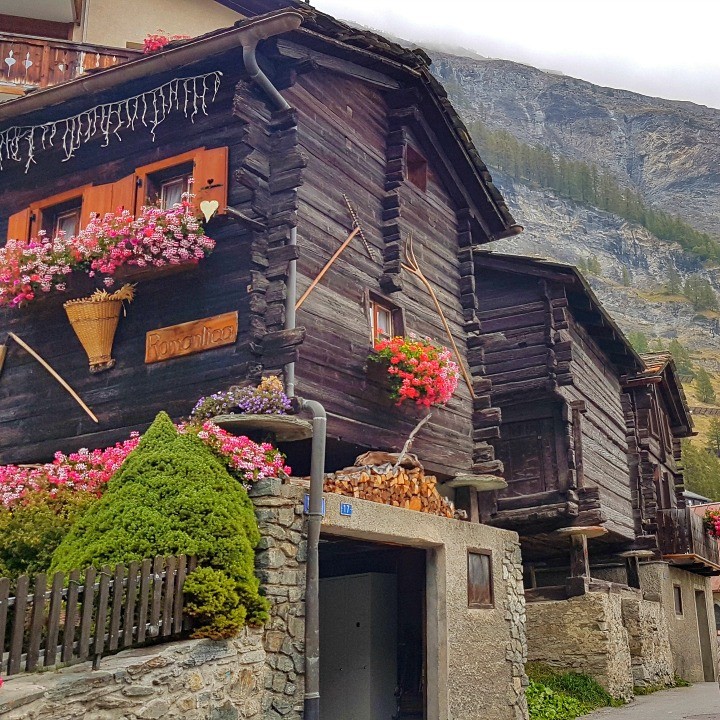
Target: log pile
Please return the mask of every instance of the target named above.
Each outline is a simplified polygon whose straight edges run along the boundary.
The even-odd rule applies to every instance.
[[[453,504],[438,493],[436,477],[425,474],[421,466],[414,467],[396,466],[390,463],[380,465],[366,465],[349,467],[325,476],[324,491],[437,515],[453,519],[456,515]]]

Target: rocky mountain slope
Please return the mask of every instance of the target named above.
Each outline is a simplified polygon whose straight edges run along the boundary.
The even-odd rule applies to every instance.
[[[647,205],[682,217],[687,223],[720,239],[720,111],[689,103],[670,101],[608,88],[512,62],[475,56],[465,57],[431,50],[433,69],[468,126],[478,120],[491,130],[506,130],[525,144],[549,149],[555,156],[585,162],[613,175],[619,184],[641,194]],[[683,251],[677,244],[659,240],[645,228],[608,213],[567,200],[547,189],[518,182],[491,168],[495,181],[503,192],[514,215],[525,228],[524,234],[493,246],[496,250],[551,258],[577,264],[596,257],[603,271],[590,279],[598,295],[626,332],[641,331],[651,338],[679,339],[710,372],[720,372],[720,314],[710,311],[699,313],[683,297],[662,292],[671,272],[676,271],[682,280],[699,273],[720,293],[720,269],[704,266],[700,259]]]
[[[433,53],[434,69],[463,115],[469,119],[480,119],[491,127],[504,128],[526,143],[543,146],[566,157],[591,163],[612,173],[621,183],[641,192],[650,204],[678,214],[699,229],[716,234],[720,215],[720,111],[690,103],[653,98],[626,91],[602,87],[580,80],[508,61],[474,57],[465,58],[443,53]]]

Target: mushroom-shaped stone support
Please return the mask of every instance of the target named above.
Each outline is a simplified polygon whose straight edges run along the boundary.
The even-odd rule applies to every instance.
[[[618,556],[624,558],[627,576],[627,584],[631,587],[641,589],[641,582],[639,568],[639,560],[652,558],[656,555],[652,550],[646,549],[640,549],[636,550],[631,550],[619,553]]]
[[[601,526],[571,526],[556,530],[555,533],[562,536],[570,537],[571,541],[570,566],[570,577],[590,577],[590,570],[587,546],[587,539],[600,537],[608,533],[607,529]]]
[[[470,488],[480,492],[505,489],[509,486],[504,479],[494,475],[480,475],[460,474],[443,484],[447,487],[454,488]]]

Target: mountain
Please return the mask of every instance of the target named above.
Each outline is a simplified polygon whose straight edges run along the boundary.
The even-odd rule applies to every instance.
[[[616,182],[619,192],[631,192],[652,210],[679,216],[685,224],[720,241],[720,111],[688,103],[646,97],[635,93],[597,86],[581,80],[516,63],[479,56],[464,57],[443,52],[433,52],[433,68],[469,128],[518,221],[526,228],[522,235],[492,246],[501,251],[549,257],[580,265],[592,257],[598,260],[601,272],[591,279],[596,291],[627,332],[639,331],[664,340],[681,339],[702,357],[704,351],[718,352],[719,314],[711,310],[698,312],[682,295],[663,293],[669,277],[677,272],[681,287],[687,279],[699,275],[720,292],[720,266],[684,250],[679,244],[658,238],[640,223],[565,196],[540,182],[518,179],[492,165],[475,130],[480,127],[491,133],[508,133],[526,147],[546,149],[554,158],[581,163]],[[720,372],[720,353],[707,369]]]
[[[693,364],[711,373],[720,399],[720,312],[715,308],[695,305],[681,293],[688,280],[703,283],[720,294],[720,266],[717,253],[720,241],[720,110],[598,86],[575,78],[513,62],[429,48],[433,70],[468,127],[516,219],[526,228],[521,235],[492,245],[497,251],[551,258],[591,269],[589,280],[603,303],[628,335],[643,334],[655,348],[677,340],[690,351]],[[608,184],[615,196],[635,207],[632,212],[606,210],[619,203],[598,202],[599,192],[569,191],[558,175],[579,171],[590,185]],[[676,222],[683,232],[700,234],[715,249],[711,253],[691,252],[658,227]],[[554,162],[551,181],[541,172],[528,172],[523,163]],[[695,444],[702,446],[710,417],[697,415],[695,424],[702,434]],[[697,400],[696,389],[689,379],[685,390],[692,406],[708,405]]]
[[[652,98],[627,91],[601,87],[584,81],[512,62],[480,57],[462,57],[436,52],[433,56],[435,72],[466,119],[480,120],[491,127],[504,128],[526,144],[542,146],[571,159],[581,160],[612,173],[622,185],[640,192],[651,205],[669,210],[689,220],[698,229],[717,234],[720,217],[720,111],[691,103]]]

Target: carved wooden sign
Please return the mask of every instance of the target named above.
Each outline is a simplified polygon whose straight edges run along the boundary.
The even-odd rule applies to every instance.
[[[238,312],[235,311],[203,319],[163,328],[148,332],[146,336],[146,346],[145,363],[154,363],[235,343],[238,332]]]

